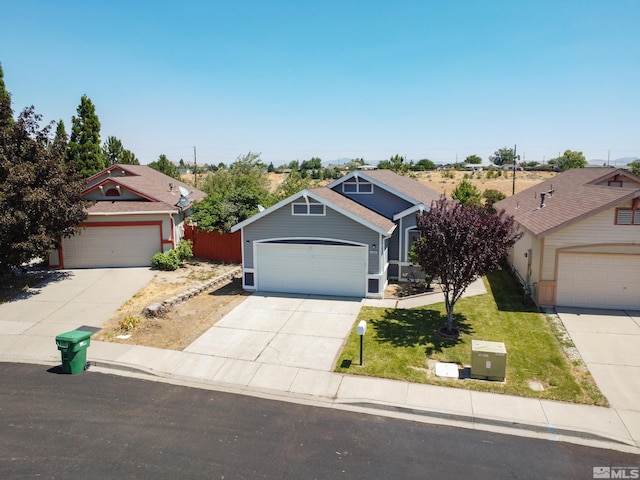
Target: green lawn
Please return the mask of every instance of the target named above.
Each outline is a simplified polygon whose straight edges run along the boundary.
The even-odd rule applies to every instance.
[[[336,372],[373,376],[492,392],[589,404],[606,405],[607,401],[598,389],[589,373],[568,360],[547,316],[539,312],[533,303],[524,297],[521,287],[506,269],[491,274],[484,278],[488,294],[464,298],[457,302],[454,311],[454,325],[462,332],[458,340],[447,340],[437,334],[435,329],[446,324],[446,315],[444,303],[412,309],[393,309],[366,307],[362,309],[336,367]],[[504,342],[507,350],[507,371],[505,383],[474,380],[443,379],[435,376],[427,369],[427,361],[431,360],[470,365],[471,339]],[[356,325],[361,320],[367,321],[367,330],[364,341],[364,366],[359,365],[360,339],[356,332]],[[544,386],[544,391],[534,391],[529,387],[528,380],[536,380]]]

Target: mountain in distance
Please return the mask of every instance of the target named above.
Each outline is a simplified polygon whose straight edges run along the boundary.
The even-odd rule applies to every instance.
[[[628,164],[636,160],[640,159],[639,157],[624,157],[622,158],[612,159],[608,162],[610,166],[623,166]],[[607,159],[593,159],[589,160],[589,164],[594,165],[607,165]]]

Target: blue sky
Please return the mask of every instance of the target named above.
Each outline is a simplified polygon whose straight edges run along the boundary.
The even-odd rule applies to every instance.
[[[398,154],[414,160],[428,158],[437,162],[451,162],[476,153],[485,159],[500,147],[515,145],[527,161],[549,160],[567,149],[583,151],[589,160],[640,156],[640,4],[637,0],[485,1],[302,1],[77,1],[4,1],[0,18],[0,60],[16,113],[32,103],[46,120],[64,119],[68,131],[83,93],[93,100],[102,125],[101,137],[116,136],[146,164],[164,153],[172,160],[193,160],[193,145],[197,146],[198,163],[228,163],[248,151],[261,152],[263,161],[277,164],[317,157],[326,162],[342,158],[362,157],[371,163]]]

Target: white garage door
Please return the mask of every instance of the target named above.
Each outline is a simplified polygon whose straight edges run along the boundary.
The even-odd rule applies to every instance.
[[[258,243],[256,247],[257,255],[256,263],[257,277],[257,289],[261,291],[364,297],[365,293],[367,266],[367,247],[326,245],[296,244]]]
[[[159,225],[127,226],[89,227],[82,229],[80,234],[63,240],[62,244],[64,267],[69,268],[128,267],[139,266],[150,266],[151,257],[157,252],[161,250],[161,237]]]
[[[612,255],[576,254],[562,253],[559,257],[556,304],[564,306],[640,309],[640,255]]]

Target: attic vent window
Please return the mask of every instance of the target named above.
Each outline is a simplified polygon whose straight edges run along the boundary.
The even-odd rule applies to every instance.
[[[343,193],[352,193],[369,194],[373,194],[373,186],[371,183],[363,182],[346,182],[342,184],[342,189]]]
[[[616,225],[640,225],[640,210],[626,209],[616,209]]]
[[[317,203],[293,203],[292,206],[292,215],[313,216],[325,216],[325,205]]]
[[[120,196],[120,192],[115,188],[110,188],[106,191],[105,196],[108,197],[118,197]]]
[[[621,181],[609,181],[608,184],[608,186],[613,187],[621,187],[623,186],[623,182]]]

